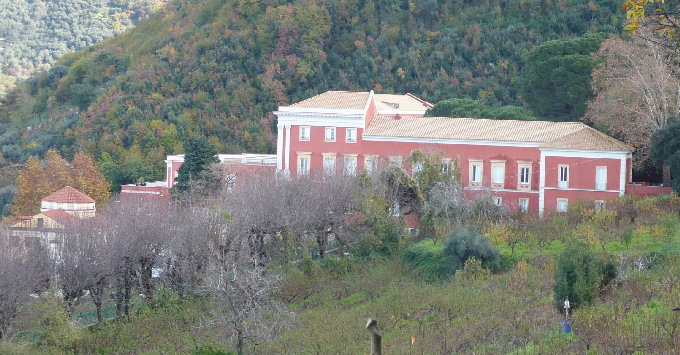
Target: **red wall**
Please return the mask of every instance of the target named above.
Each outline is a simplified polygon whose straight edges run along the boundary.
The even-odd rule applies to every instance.
[[[663,194],[672,194],[672,188],[663,186],[649,186],[649,184],[635,184],[630,184],[626,185],[626,194],[643,197],[650,196],[657,196]]]
[[[290,156],[289,160],[291,176],[297,176],[297,152],[311,153],[310,170],[321,170],[323,166],[323,153],[336,153],[336,171],[342,172],[343,154],[358,154],[357,163],[359,170],[364,168],[364,155],[379,155],[383,165],[388,164],[389,156],[400,156],[405,159],[410,156],[412,151],[417,149],[427,153],[441,154],[443,158],[458,158],[462,181],[465,187],[469,185],[469,159],[483,160],[482,184],[485,191],[489,191],[493,197],[501,197],[503,204],[514,210],[518,208],[519,198],[529,198],[529,210],[534,211],[538,210],[540,170],[540,152],[538,148],[523,147],[401,142],[362,141],[363,129],[357,127],[357,143],[345,143],[345,127],[336,127],[336,142],[325,142],[325,127],[311,127],[310,141],[299,141],[299,126],[291,126]],[[619,196],[621,159],[546,157],[546,186],[544,204],[544,209],[555,209],[558,198],[566,198],[570,200],[606,200]],[[531,176],[531,192],[517,190],[518,178],[518,163],[520,161],[533,161]],[[489,189],[491,185],[491,160],[505,160],[505,177],[503,189]],[[607,166],[607,190],[616,192],[590,191],[582,190],[595,190],[596,166]],[[569,190],[550,190],[557,187],[559,167],[560,163],[569,165]],[[466,190],[466,196],[471,197],[478,193],[475,189]],[[626,161],[626,170],[630,162]]]
[[[121,201],[143,198],[148,199],[158,199],[164,201],[168,200],[169,196],[169,187],[162,187],[154,186],[156,187],[146,186],[122,186],[120,196]]]
[[[584,189],[595,190],[596,166],[607,166],[607,190],[620,190],[620,173],[621,161],[617,159],[572,158],[558,157],[546,157],[545,180],[546,187],[557,187],[559,174],[559,164],[565,164],[569,165],[569,189]]]

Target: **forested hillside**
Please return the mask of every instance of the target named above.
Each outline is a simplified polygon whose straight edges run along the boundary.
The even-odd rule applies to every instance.
[[[180,153],[182,140],[193,135],[204,135],[222,152],[273,152],[275,118],[270,114],[278,105],[290,103],[330,89],[373,90],[384,93],[410,92],[432,102],[453,98],[470,98],[493,107],[508,105],[524,106],[520,92],[523,58],[532,48],[548,40],[569,38],[591,32],[620,32],[622,17],[619,0],[584,1],[580,0],[394,1],[379,0],[301,1],[216,0],[202,1],[175,0],[137,27],[115,38],[62,57],[53,68],[31,80],[5,97],[0,114],[0,148],[2,165],[22,162],[31,155],[42,155],[50,147],[56,147],[68,158],[81,148],[93,154],[113,185],[144,178],[148,180],[162,178],[165,154]]]
[[[164,4],[166,0],[66,0],[54,1],[38,0],[34,1],[24,0],[0,0],[0,97],[17,78],[24,79],[34,70],[50,65],[66,53],[84,48],[128,29]]]

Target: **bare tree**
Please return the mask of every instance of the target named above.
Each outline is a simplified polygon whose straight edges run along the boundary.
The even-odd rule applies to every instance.
[[[153,270],[159,263],[160,257],[164,249],[164,243],[168,240],[168,236],[172,233],[170,219],[173,214],[173,206],[142,198],[122,202],[118,205],[114,205],[101,213],[102,233],[106,235],[108,248],[111,252],[111,267],[115,275],[114,284],[117,289],[116,299],[119,316],[123,315],[129,319],[129,313],[132,290],[137,286],[140,293],[147,299],[152,299],[156,285],[153,276]]]
[[[269,339],[282,331],[294,321],[294,315],[286,310],[285,304],[277,300],[273,296],[280,286],[281,276],[270,273],[262,267],[260,262],[252,260],[248,257],[239,258],[239,255],[246,255],[250,254],[237,252],[238,248],[248,248],[246,241],[239,243],[234,243],[230,249],[215,249],[204,283],[203,291],[210,296],[213,302],[211,324],[228,326],[235,336],[237,353],[242,355],[245,340],[254,342]],[[228,235],[224,238],[234,238]]]
[[[218,244],[219,237],[223,225],[228,221],[216,208],[178,208],[169,222],[170,226],[163,254],[165,268],[165,277],[169,282],[172,288],[182,297],[188,291],[193,291],[200,282],[208,263],[210,247]]]
[[[39,292],[47,287],[50,274],[48,255],[39,242],[25,244],[31,239],[23,240],[9,235],[6,231],[1,231],[0,236],[0,339],[7,338],[11,333],[11,327],[13,320],[17,317],[19,308],[30,300],[30,293]]]
[[[637,149],[634,159],[634,166],[639,168],[647,161],[649,152],[651,135],[665,125],[669,118],[680,115],[680,83],[677,76],[677,67],[671,63],[669,50],[653,42],[636,37],[631,41],[621,39],[617,37],[612,37],[603,43],[596,56],[602,59],[602,64],[593,71],[592,85],[595,98],[589,105],[583,120],[604,126],[613,133],[622,137],[624,141]],[[645,33],[651,30],[640,30]]]

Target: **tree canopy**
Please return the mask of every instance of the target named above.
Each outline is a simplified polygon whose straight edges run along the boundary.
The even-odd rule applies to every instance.
[[[191,188],[192,183],[214,183],[207,172],[210,165],[219,162],[218,153],[215,147],[203,137],[190,137],[184,144],[185,155],[183,164],[180,166],[173,190],[182,192],[187,191]],[[215,186],[215,190],[219,190],[219,186]]]
[[[437,103],[431,108],[426,111],[426,116],[435,117],[439,116],[448,117],[476,118],[499,119],[528,120],[536,120],[537,118],[529,110],[522,107],[514,106],[491,107],[477,100],[466,98],[463,99],[457,98],[444,100]]]
[[[55,150],[51,149],[47,153],[43,164],[36,157],[30,157],[25,163],[17,178],[17,186],[11,210],[15,216],[36,214],[40,211],[40,201],[47,196],[68,185],[73,187],[94,199],[96,203],[101,205],[109,196],[110,185],[102,173],[97,169],[91,156],[86,153],[80,152],[76,153],[70,164]]]
[[[577,120],[585,113],[588,101],[593,95],[591,87],[591,73],[597,62],[590,54],[597,52],[602,42],[609,36],[603,33],[594,33],[570,40],[546,42],[530,52],[526,58],[526,66],[523,73],[522,94],[524,99],[537,116],[556,121],[572,121]]]
[[[661,129],[652,135],[651,140],[651,149],[650,156],[659,169],[665,165],[670,167],[671,173],[673,180],[673,190],[680,193],[680,120],[677,118],[673,118]]]

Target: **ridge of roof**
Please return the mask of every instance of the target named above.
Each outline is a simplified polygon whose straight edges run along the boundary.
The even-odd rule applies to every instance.
[[[86,195],[74,188],[70,186],[66,186],[61,189],[53,193],[42,199],[42,201],[46,202],[65,203],[94,203],[95,201],[90,197]]]

